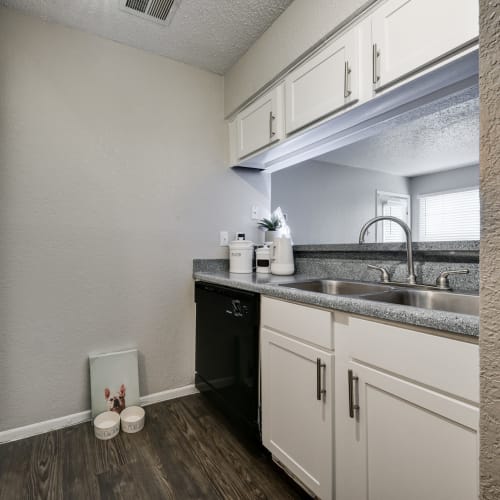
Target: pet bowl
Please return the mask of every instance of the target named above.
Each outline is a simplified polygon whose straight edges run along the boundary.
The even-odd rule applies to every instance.
[[[138,432],[143,429],[145,421],[145,413],[144,409],[138,406],[131,406],[126,408],[122,411],[120,415],[121,423],[121,427],[124,433],[134,433]]]
[[[106,440],[111,439],[116,436],[119,432],[120,426],[120,415],[115,412],[107,411],[98,415],[94,420],[94,432],[96,437],[101,440]]]

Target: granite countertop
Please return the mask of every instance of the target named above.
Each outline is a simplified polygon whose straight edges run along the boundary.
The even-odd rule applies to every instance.
[[[468,315],[420,308],[373,301],[352,297],[311,292],[292,288],[278,286],[283,283],[290,283],[312,279],[318,279],[317,276],[298,274],[291,276],[278,276],[263,274],[236,274],[221,270],[195,271],[193,275],[196,280],[203,281],[258,293],[295,302],[377,318],[394,322],[429,328],[445,332],[465,335],[471,337],[479,337],[479,317]]]

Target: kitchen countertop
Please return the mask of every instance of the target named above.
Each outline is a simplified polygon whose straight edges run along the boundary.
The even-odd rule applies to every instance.
[[[278,286],[283,283],[291,283],[319,278],[315,276],[307,275],[280,276],[261,274],[235,274],[220,270],[194,272],[193,276],[197,280],[254,292],[264,295],[300,303],[387,320],[393,322],[430,328],[444,332],[459,334],[477,338],[479,334],[479,317],[455,313],[373,301],[349,296],[333,295],[306,291],[292,288]]]

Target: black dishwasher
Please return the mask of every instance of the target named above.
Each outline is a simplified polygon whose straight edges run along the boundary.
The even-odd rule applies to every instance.
[[[259,333],[260,299],[258,294],[197,281],[195,287],[196,317],[196,347],[195,380],[196,387],[231,417],[244,425],[246,429],[256,436],[260,436],[259,427]]]

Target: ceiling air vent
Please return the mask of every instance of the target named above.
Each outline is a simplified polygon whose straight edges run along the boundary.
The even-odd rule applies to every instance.
[[[148,20],[167,25],[169,24],[177,7],[181,0],[120,0],[120,6],[121,10]]]

